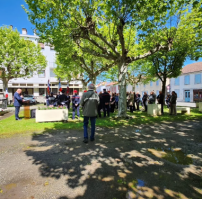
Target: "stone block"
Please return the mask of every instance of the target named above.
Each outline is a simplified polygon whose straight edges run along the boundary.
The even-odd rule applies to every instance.
[[[147,113],[149,115],[155,116],[160,115],[161,115],[161,105],[159,104],[148,104]]]
[[[199,111],[202,112],[202,102],[199,102]]]
[[[49,122],[54,121],[52,122],[57,121],[67,121],[68,119],[68,109],[53,109],[49,110],[36,110],[36,122]]]

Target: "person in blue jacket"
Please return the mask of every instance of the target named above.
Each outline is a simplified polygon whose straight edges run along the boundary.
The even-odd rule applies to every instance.
[[[18,120],[22,120],[20,119],[18,113],[19,115],[20,107],[22,106],[24,99],[23,101],[23,96],[21,95],[22,91],[21,89],[17,89],[17,90],[14,94],[14,99],[15,113],[15,119]]]
[[[73,108],[72,118],[74,121],[75,117],[75,112],[77,109],[77,115],[79,119],[80,115],[79,108],[80,101],[80,97],[81,96],[77,95],[77,90],[74,90],[74,95],[72,97],[72,110]]]

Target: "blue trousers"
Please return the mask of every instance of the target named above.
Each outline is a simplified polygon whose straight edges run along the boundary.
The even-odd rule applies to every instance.
[[[91,134],[90,139],[94,139],[95,131],[95,129],[96,117],[90,117],[84,116],[84,139],[87,138],[88,140],[88,128],[89,118],[91,122]]]
[[[15,119],[19,119],[19,116],[18,115],[20,110],[20,106],[15,106]]]
[[[77,109],[77,116],[80,117],[79,106],[74,106],[74,104],[72,108],[73,110],[72,116],[74,116],[71,118],[75,119],[75,112]]]

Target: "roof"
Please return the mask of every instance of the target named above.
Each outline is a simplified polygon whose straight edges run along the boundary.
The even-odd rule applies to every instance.
[[[196,62],[198,63],[189,64],[185,66],[182,70],[182,74],[184,74],[196,72],[202,71],[202,62]]]
[[[117,82],[111,82],[107,84],[106,87],[109,86],[119,83]]]
[[[96,87],[102,86],[106,84],[108,82],[102,82],[98,84],[97,83]]]

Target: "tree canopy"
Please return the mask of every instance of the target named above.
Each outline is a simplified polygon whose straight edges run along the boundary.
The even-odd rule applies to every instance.
[[[0,69],[1,73],[0,78],[1,78],[3,82],[3,86],[4,92],[8,87],[8,81],[14,78],[26,77],[30,77],[33,73],[35,71],[41,70],[45,68],[46,66],[46,58],[42,55],[41,50],[41,48],[34,43],[32,41],[21,38],[19,32],[16,30],[12,30],[12,28],[3,26],[5,27],[0,27]]]
[[[73,41],[80,49],[84,54],[91,55],[100,58],[104,58],[108,65],[112,67],[111,62],[118,66],[118,80],[120,87],[119,103],[120,103],[118,115],[121,116],[126,116],[126,78],[128,67],[128,65],[138,60],[146,58],[161,50],[170,50],[174,39],[171,37],[163,38],[158,35],[158,31],[170,25],[168,22],[171,17],[176,15],[179,9],[186,7],[190,1],[186,0],[141,0],[143,1],[135,0],[88,0],[73,0],[75,1],[67,0],[25,0],[30,10],[26,10],[30,20],[36,27],[39,35],[47,41],[53,43],[57,50],[63,45],[67,45]]]

